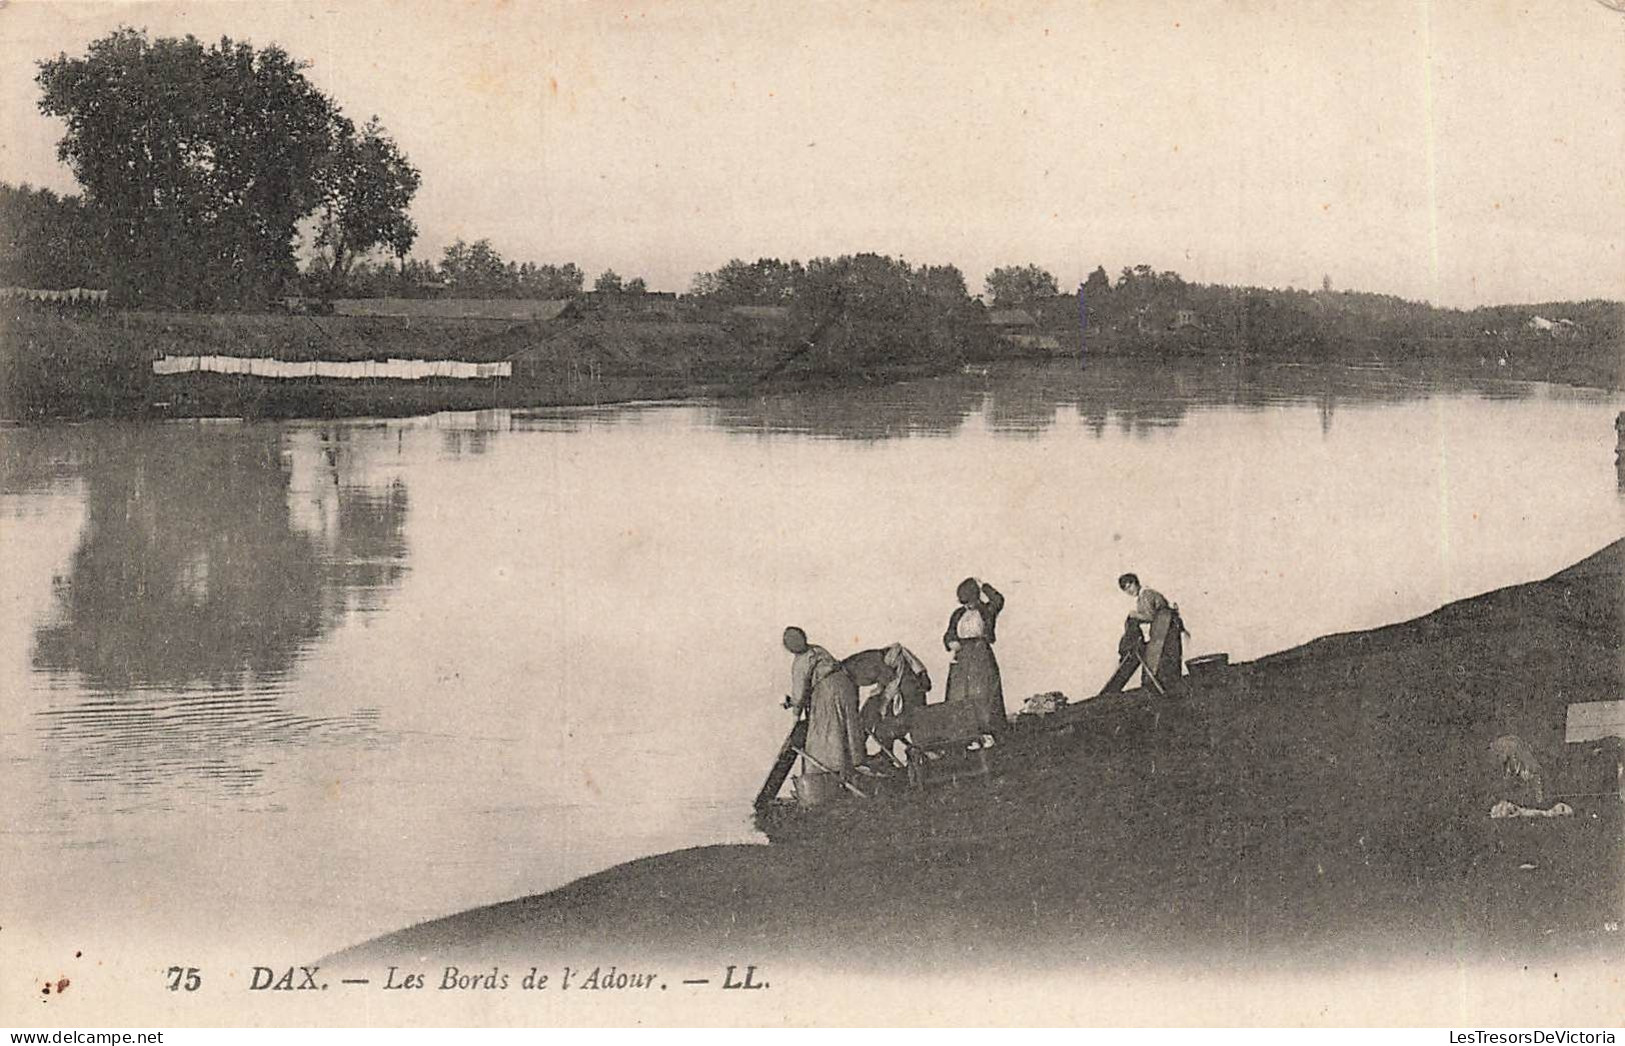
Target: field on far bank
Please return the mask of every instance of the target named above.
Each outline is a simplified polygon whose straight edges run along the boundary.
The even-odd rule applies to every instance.
[[[805,355],[786,326],[721,315],[709,320],[600,316],[523,320],[464,317],[392,317],[79,311],[13,306],[0,315],[0,419],[11,421],[105,417],[293,417],[390,416],[485,408],[600,404],[627,400],[780,391],[792,383],[872,384],[953,371],[965,359],[924,357],[889,359],[869,353],[860,365],[850,362],[835,343]],[[1361,340],[1241,346],[1200,333],[1131,335],[1102,330],[1089,333],[1085,354],[1141,360],[1190,359],[1268,364],[1326,362],[1421,366],[1444,374],[1550,382],[1608,389],[1625,388],[1618,348],[1555,338]],[[455,359],[474,363],[514,360],[512,379],[395,381],[312,378],[290,380],[215,374],[153,375],[150,364],[165,355],[216,355],[307,360]],[[1023,349],[987,336],[984,327],[977,362],[1076,354],[1076,339],[1056,338],[1057,351]],[[866,337],[885,344],[883,329]]]

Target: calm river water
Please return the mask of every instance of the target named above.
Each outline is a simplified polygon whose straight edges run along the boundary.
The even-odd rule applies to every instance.
[[[1060,364],[789,399],[342,422],[63,425],[0,430],[4,613],[0,623],[0,773],[8,810],[0,840],[0,926],[10,942],[184,961],[206,949],[293,962],[429,917],[546,889],[627,858],[700,843],[753,840],[747,806],[787,726],[782,626],[795,622],[839,655],[900,640],[923,656],[940,688],[948,659],[939,642],[958,580],[974,573],[1008,595],[997,646],[1011,709],[1035,691],[1092,694],[1108,676],[1127,603],[1114,578],[1129,569],[1182,605],[1192,636],[1186,651],[1253,658],[1321,635],[1409,618],[1453,599],[1552,573],[1625,533],[1612,427],[1620,397],[1528,384],[1441,387],[1388,372],[1303,368],[1251,372],[1175,367],[1147,379],[1122,366]]]

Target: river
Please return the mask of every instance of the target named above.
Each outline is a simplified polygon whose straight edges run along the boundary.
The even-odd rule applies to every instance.
[[[1035,691],[1090,695],[1110,676],[1127,601],[1114,579],[1129,569],[1180,605],[1192,634],[1186,653],[1252,658],[1328,634],[1412,618],[1447,601],[1552,573],[1625,533],[1625,501],[1612,456],[1618,395],[1495,380],[1441,383],[1387,370],[1297,367],[1248,371],[1171,364],[1152,375],[1106,362],[1018,365],[877,389],[763,399],[335,422],[100,423],[3,428],[0,781],[8,800],[0,851],[0,926],[11,944],[173,964],[210,952],[296,962],[423,919],[547,889],[624,859],[700,843],[753,841],[748,804],[788,724],[782,627],[793,622],[839,655],[900,640],[924,657],[941,695],[948,660],[940,639],[960,578],[975,574],[1008,596],[997,643],[1010,710]]]

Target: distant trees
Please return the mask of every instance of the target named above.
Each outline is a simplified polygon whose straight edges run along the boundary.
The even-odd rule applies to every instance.
[[[460,238],[444,248],[438,264],[415,258],[398,261],[398,269],[387,263],[373,263],[363,257],[355,261],[342,286],[345,294],[376,297],[392,296],[469,298],[564,299],[580,296],[585,284],[585,272],[575,263],[543,264],[527,261],[520,263],[508,260],[485,237],[471,243]],[[326,292],[334,286],[328,278],[326,251],[311,260],[307,275],[314,288]],[[643,290],[644,281],[636,279],[623,283],[623,290]]]
[[[950,265],[922,266],[912,273],[912,282],[932,301],[951,310],[960,310],[969,305],[970,297],[963,273],[956,266]]]
[[[573,263],[556,265],[527,262],[520,264],[505,260],[486,238],[469,244],[459,238],[444,250],[436,281],[452,297],[506,297],[540,299],[555,299],[573,297],[581,292],[585,277],[583,271]]]
[[[1141,339],[1175,339],[1185,352],[1237,352],[1294,359],[1363,358],[1401,358],[1422,354],[1482,352],[1485,337],[1493,337],[1499,343],[1520,339],[1532,307],[1462,310],[1444,309],[1390,295],[1335,289],[1328,274],[1316,290],[1250,287],[1191,283],[1177,273],[1142,264],[1123,268],[1109,291],[1103,267],[1090,274],[1083,287],[1091,331],[1115,333],[1131,345]],[[1064,295],[1062,307],[1040,312],[1040,323],[1058,329],[1076,321],[1076,302]],[[1617,327],[1589,319],[1579,325],[1599,344],[1617,336]],[[1577,306],[1550,307],[1550,311],[1577,317],[1583,314]]]
[[[904,260],[872,253],[800,261],[761,257],[752,263],[734,258],[716,270],[695,274],[691,295],[712,306],[787,306],[791,338],[801,340],[798,350],[811,350],[817,360],[847,366],[903,360],[962,356],[973,333],[976,306],[968,294],[963,273],[953,265],[912,266]]]
[[[487,239],[481,239],[469,245],[460,238],[445,249],[439,267],[440,279],[452,293],[458,296],[477,297],[491,296],[507,290],[508,279],[507,264]]]
[[[963,273],[953,265],[911,266],[907,261],[869,252],[806,261],[760,258],[752,262],[734,258],[716,270],[695,274],[690,294],[707,305],[723,308],[739,306],[777,306],[789,309],[785,330],[791,356],[804,357],[816,369],[858,369],[901,362],[955,360],[990,338],[976,315],[978,307],[968,294]]]
[[[1125,266],[1121,271],[1116,285],[1117,289],[1126,289],[1136,286],[1147,285],[1155,281],[1155,271],[1150,265],[1141,264],[1133,266]]]
[[[1054,276],[1038,266],[1029,264],[1022,266],[1005,266],[996,268],[984,278],[984,284],[995,308],[1012,308],[1053,297],[1058,293],[1058,285]]]
[[[1112,287],[1111,281],[1103,266],[1097,266],[1086,279],[1082,287],[1087,302],[1101,303],[1105,301],[1111,292]]]
[[[1111,310],[1124,320],[1133,315],[1143,314],[1147,310],[1164,310],[1192,305],[1188,285],[1178,273],[1171,271],[1158,272],[1148,265],[1143,264],[1123,268],[1111,293]]]
[[[521,296],[548,299],[559,299],[573,297],[581,293],[585,279],[585,273],[574,263],[566,263],[561,266],[548,264],[538,265],[528,262],[520,267],[519,287]]]
[[[791,328],[815,344],[814,359],[833,366],[861,368],[899,362],[952,360],[985,349],[985,329],[973,319],[977,307],[965,292],[963,275],[954,265],[913,267],[903,260],[871,253],[808,260],[795,282],[790,300]]]
[[[613,294],[641,295],[648,293],[647,282],[641,277],[624,279],[612,269],[607,269],[594,280],[593,290],[600,293]]]
[[[63,119],[68,127],[57,152],[84,188],[86,203],[102,230],[120,296],[137,304],[189,307],[242,306],[272,298],[296,272],[293,248],[298,223],[320,211],[325,225],[318,239],[330,255],[328,269],[340,281],[355,257],[381,243],[403,255],[414,233],[405,212],[418,185],[418,174],[374,120],[359,134],[335,103],[306,79],[303,65],[275,45],[261,49],[225,38],[207,47],[194,37],[150,39],[144,31],[121,28],[91,43],[83,57],[61,56],[38,65],[41,112]]]
[[[19,187],[0,182],[0,285],[58,289],[76,287],[107,288],[107,261],[100,229],[83,200],[76,196],[60,196],[47,189],[34,190],[26,185]]]
[[[762,258],[750,263],[737,259],[731,260],[717,270],[697,274],[692,281],[691,293],[720,305],[784,305],[791,299],[797,285],[805,275],[805,269],[799,261],[783,262],[775,258]]]
[[[1188,284],[1178,273],[1173,271],[1158,272],[1148,265],[1141,264],[1122,268],[1115,290],[1132,299],[1143,299],[1176,296],[1184,292]]]

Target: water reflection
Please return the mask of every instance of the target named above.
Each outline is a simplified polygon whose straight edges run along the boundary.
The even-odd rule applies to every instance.
[[[492,434],[489,430],[477,429],[466,430],[458,429],[446,429],[441,432],[442,450],[449,458],[465,455],[478,456],[486,453],[490,446]]]
[[[1442,376],[1422,369],[1385,366],[1250,365],[1218,367],[1186,361],[1092,359],[1085,368],[1070,360],[1044,365],[1021,363],[994,366],[988,375],[955,375],[877,389],[820,390],[720,401],[711,407],[711,424],[727,431],[875,441],[909,435],[953,435],[969,416],[984,408],[989,429],[999,435],[1037,437],[1052,428],[1063,410],[1071,406],[1086,429],[1100,438],[1110,425],[1125,435],[1141,436],[1180,425],[1192,410],[1233,409],[1256,412],[1284,406],[1311,405],[1318,411],[1322,436],[1330,434],[1338,409],[1348,406],[1395,405],[1442,393],[1475,395],[1492,400],[1520,400],[1533,395],[1533,385],[1477,376]]]
[[[488,453],[496,434],[510,429],[510,413],[505,410],[484,410],[445,413],[421,420],[441,432],[441,451],[445,457],[478,456]]]
[[[957,379],[936,379],[875,389],[827,390],[719,401],[711,409],[711,424],[728,432],[808,436],[819,438],[880,440],[912,436],[946,436],[957,432],[967,417],[982,406],[985,392],[975,381]]]
[[[308,648],[352,612],[376,609],[406,571],[407,488],[398,476],[378,485],[366,482],[365,444],[388,434],[348,429],[285,432],[273,427],[236,426],[201,435],[194,425],[74,429],[72,436],[86,520],[66,573],[55,578],[51,614],[35,629],[32,665],[79,698],[39,709],[45,735],[65,777],[139,788],[181,775],[237,791],[251,786],[261,774],[254,755],[261,745],[366,738],[378,716],[375,709],[299,711],[288,692],[287,678]],[[24,432],[9,447],[10,483],[54,474],[64,435],[56,429],[43,444]]]
[[[11,496],[37,494],[73,486],[82,470],[84,430],[79,428],[47,430],[18,426],[0,427],[0,497],[5,497],[7,507],[17,510],[28,502]]]
[[[1000,434],[1036,437],[1054,425],[1060,402],[1051,383],[1043,378],[1041,371],[1021,375],[1017,380],[997,383],[990,392],[986,408],[987,423],[991,430]]]

